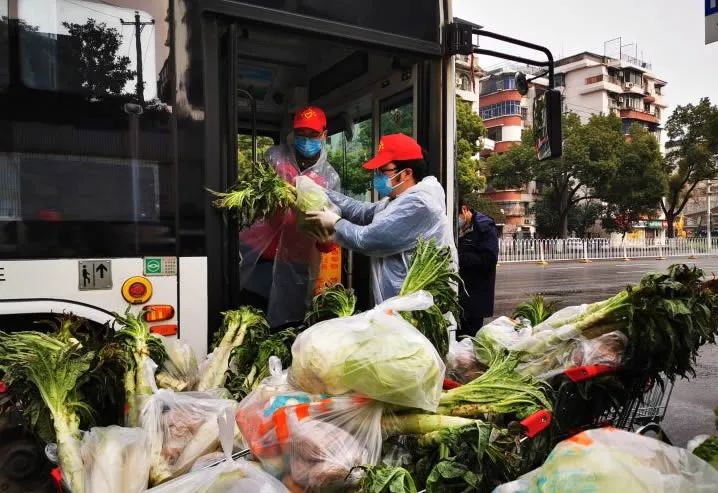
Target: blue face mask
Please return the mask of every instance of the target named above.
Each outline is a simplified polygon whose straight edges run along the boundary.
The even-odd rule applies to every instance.
[[[397,176],[398,173],[391,178],[387,176],[383,173],[375,172],[373,180],[374,189],[376,190],[380,198],[384,198],[390,195],[393,190],[398,186],[402,184],[400,183],[393,187],[390,184],[390,180]]]
[[[295,136],[294,139],[295,148],[298,153],[305,157],[314,157],[320,152],[322,147],[322,143],[321,139],[318,139],[301,136]]]

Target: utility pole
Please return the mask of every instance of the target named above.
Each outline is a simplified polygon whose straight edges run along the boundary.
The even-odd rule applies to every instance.
[[[137,99],[139,104],[144,104],[144,85],[142,60],[141,37],[141,33],[145,25],[154,25],[155,21],[153,20],[146,22],[141,22],[139,12],[135,10],[135,20],[127,22],[120,18],[122,25],[127,25],[134,26],[135,33],[136,49],[137,63],[136,61],[137,73],[137,82],[136,87]]]

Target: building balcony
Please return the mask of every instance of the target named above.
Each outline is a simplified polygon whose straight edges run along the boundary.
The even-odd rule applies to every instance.
[[[585,87],[581,88],[580,94],[587,94],[599,91],[607,91],[615,93],[619,93],[623,92],[623,88],[622,83],[619,79],[605,75],[596,75],[598,76],[590,77],[585,79]]]
[[[657,116],[655,111],[651,111],[639,110],[638,109],[622,107],[619,109],[620,117],[626,119],[636,120],[648,123],[658,124],[659,120]]]
[[[645,84],[638,84],[630,82],[623,82],[623,90],[622,92],[626,93],[644,95],[646,94],[647,88]]]
[[[487,137],[482,137],[481,136],[480,141],[482,145],[482,154],[483,154],[485,150],[490,152],[495,150],[496,143],[497,142]]]

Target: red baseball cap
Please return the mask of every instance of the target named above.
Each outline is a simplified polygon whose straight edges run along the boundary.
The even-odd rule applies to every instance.
[[[295,114],[293,124],[293,128],[308,128],[317,132],[323,132],[326,128],[327,119],[323,110],[314,106],[308,106],[298,110]]]
[[[375,170],[395,160],[406,160],[423,159],[422,147],[413,138],[401,133],[384,135],[380,140],[379,148],[375,157],[364,164],[363,167],[369,170]]]

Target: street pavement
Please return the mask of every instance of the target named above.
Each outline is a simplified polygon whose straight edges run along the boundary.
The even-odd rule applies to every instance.
[[[665,269],[672,264],[680,262],[699,266],[708,274],[718,274],[718,256],[708,256],[693,260],[686,258],[672,258],[665,260],[643,259],[628,261],[597,261],[587,264],[570,262],[562,263],[558,262],[543,266],[532,263],[520,264],[500,264],[497,270],[495,315],[510,314],[514,307],[537,293],[542,293],[549,300],[558,300],[561,306],[575,305],[599,301],[615,294],[627,285],[637,283],[644,274]],[[663,425],[670,439],[677,445],[685,446],[688,440],[699,434],[715,432],[713,410],[718,404],[718,346],[712,345],[702,347],[696,370],[698,375],[694,379],[677,381],[672,393]]]

